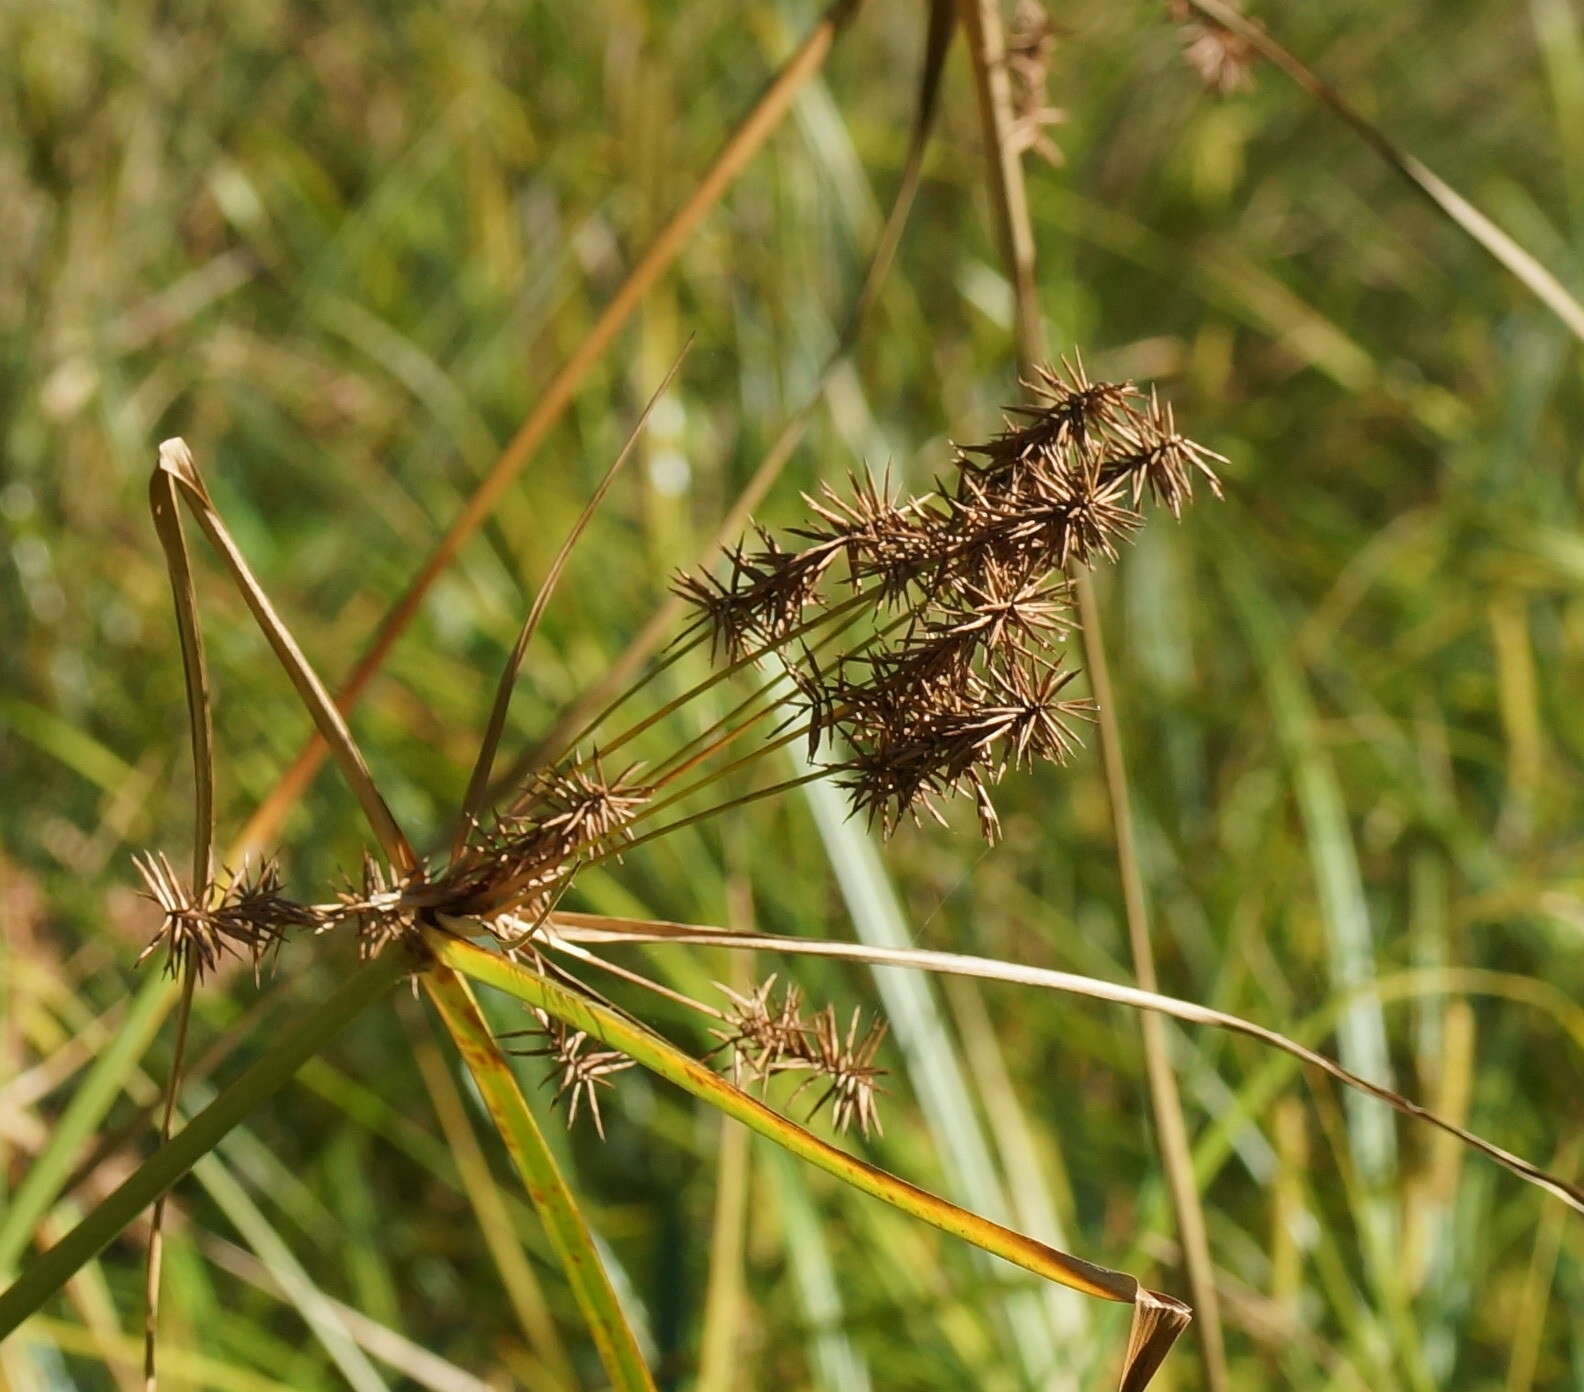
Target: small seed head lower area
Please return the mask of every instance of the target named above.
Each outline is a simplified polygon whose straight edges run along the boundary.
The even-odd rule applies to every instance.
[[[159,930],[137,958],[139,964],[163,946],[168,950],[167,968],[174,976],[191,972],[199,982],[216,970],[227,956],[247,957],[257,970],[264,956],[294,927],[317,926],[317,912],[284,896],[277,866],[271,860],[246,868],[223,889],[213,882],[196,891],[179,876],[163,853],[153,852],[134,857],[134,863],[145,884],[147,895],[164,913]]]

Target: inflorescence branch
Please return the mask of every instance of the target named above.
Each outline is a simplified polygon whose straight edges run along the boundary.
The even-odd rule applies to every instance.
[[[1146,498],[1178,515],[1199,482],[1219,496],[1215,454],[1178,433],[1170,405],[1125,383],[1090,382],[1081,360],[1036,370],[1029,405],[1011,408],[998,435],[955,450],[952,477],[921,497],[896,501],[888,478],[852,477],[844,493],[825,486],[806,499],[810,517],[780,540],[761,527],[725,553],[720,573],[678,576],[674,588],[696,611],[688,632],[726,665],[605,745],[607,755],[724,678],[773,658],[780,668],[768,684],[641,777],[636,762],[608,776],[599,749],[568,753],[533,775],[499,811],[477,820],[440,873],[396,876],[367,854],[358,877],[327,904],[297,904],[285,896],[272,861],[227,882],[190,888],[158,853],[136,864],[164,919],[139,961],[165,945],[170,969],[204,977],[231,954],[259,961],[293,929],[352,929],[363,958],[416,940],[423,921],[463,917],[491,932],[507,951],[537,955],[534,939],[581,867],[619,857],[627,847],[824,775],[836,778],[854,810],[889,835],[904,818],[941,817],[940,802],[957,794],[972,797],[984,837],[995,842],[1000,824],[989,792],[1008,769],[1071,759],[1094,704],[1067,692],[1078,673],[1060,651],[1075,625],[1071,572],[1111,558],[1140,525]],[[747,996],[732,992],[716,1034],[736,1079],[760,1083],[791,1070],[808,1074],[796,1092],[824,1084],[813,1110],[829,1109],[837,1129],[878,1130],[876,1056],[886,1029],[854,1013],[844,1031],[830,1006],[807,1015],[795,986],[774,997],[774,977]],[[597,1091],[632,1060],[539,1012],[529,1053],[547,1058],[570,1120],[585,1109],[603,1135]],[[739,797],[634,837],[634,824],[796,739],[806,739],[816,772]],[[769,716],[783,716],[756,751],[659,800],[658,791]]]

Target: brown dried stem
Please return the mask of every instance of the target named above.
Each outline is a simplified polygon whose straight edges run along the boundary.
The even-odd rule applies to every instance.
[[[1015,292],[1017,352],[1025,379],[1045,353],[1043,324],[1034,272],[1035,252],[1021,162],[1010,140],[1011,114],[1001,62],[1004,56],[1000,12],[993,0],[961,0],[960,7],[970,38],[987,146],[992,157],[990,187]],[[1192,1300],[1202,1333],[1198,1343],[1209,1392],[1225,1392],[1229,1382],[1213,1265],[1176,1080],[1171,1067],[1163,1021],[1151,1013],[1143,1021],[1147,1076],[1160,1149],[1179,1227]],[[1078,575],[1077,591],[1091,686],[1098,700],[1102,759],[1117,846],[1134,967],[1142,985],[1152,988],[1156,978],[1141,872],[1134,843],[1119,725],[1111,703],[1100,616],[1087,573]],[[1159,1362],[1174,1334],[1157,1353],[1151,1352],[1145,1360]]]
[[[425,594],[488,515],[566,409],[581,383],[660,276],[671,266],[690,236],[782,119],[799,90],[820,69],[837,36],[858,10],[862,0],[834,0],[799,48],[788,59],[735,130],[685,202],[665,224],[572,355],[556,373],[521,426],[407,588],[386,615],[370,645],[338,690],[337,705],[342,712],[351,710],[419,609]],[[309,741],[239,835],[240,853],[256,852],[274,840],[286,814],[312,780],[328,751],[322,736]]]

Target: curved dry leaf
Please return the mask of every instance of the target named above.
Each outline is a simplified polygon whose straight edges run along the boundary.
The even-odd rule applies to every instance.
[[[1396,1092],[1355,1074],[1334,1060],[1254,1021],[1186,1000],[1072,973],[969,955],[919,949],[882,949],[846,942],[738,932],[676,923],[559,912],[552,914],[547,927],[569,941],[583,943],[650,943],[679,942],[845,959],[875,965],[902,967],[1064,991],[1245,1035],[1291,1055],[1408,1116],[1437,1127],[1584,1214],[1584,1189],[1490,1142]]]
[[[640,1023],[521,964],[490,953],[449,932],[428,929],[425,940],[439,961],[456,973],[511,994],[625,1055],[803,1159],[867,1194],[1045,1278],[1094,1297],[1134,1305],[1135,1316],[1119,1385],[1121,1392],[1141,1392],[1192,1315],[1187,1306],[1167,1295],[1146,1289],[1133,1276],[1086,1261],[960,1207],[836,1147],[777,1112]],[[471,930],[468,920],[454,920],[458,929]]]
[[[178,437],[159,445],[159,467],[178,485],[195,517],[226,564],[237,587],[339,765],[389,860],[404,876],[417,867],[416,856],[373,781],[366,762],[343,717],[248,566],[213,503],[187,444]]]

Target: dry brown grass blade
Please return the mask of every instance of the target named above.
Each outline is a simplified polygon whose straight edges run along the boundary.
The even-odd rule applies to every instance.
[[[1579,339],[1584,342],[1584,307],[1537,259],[1413,155],[1400,148],[1286,47],[1224,0],[1186,0],[1192,9],[1238,36],[1353,129],[1375,151],[1497,261],[1522,282]]]
[[[572,551],[630,455],[652,411],[674,379],[691,342],[690,338],[644,407],[617,456],[607,470],[557,552],[533,602],[500,678],[480,749],[468,783],[453,841],[453,855],[460,853],[474,820],[483,810],[495,757],[523,658]]]
[[[212,852],[214,828],[214,793],[213,730],[208,673],[189,558],[176,500],[175,484],[163,461],[152,472],[149,485],[150,513],[164,553],[172,589],[184,675],[192,744],[195,811],[195,843],[191,873],[194,887],[208,884],[213,875]]]
[[[872,310],[892,264],[917,191],[925,154],[938,110],[940,84],[954,26],[951,0],[931,0],[929,28],[913,125],[897,191],[860,288],[846,316],[840,336],[807,400],[786,422],[710,540],[698,552],[688,570],[710,563],[723,547],[739,536],[802,440],[834,376],[848,358]],[[536,745],[515,763],[502,783],[513,784],[572,740],[590,717],[635,679],[644,663],[671,637],[688,611],[685,602],[671,594],[658,607],[608,670],[587,687]]]
[[[959,9],[969,39],[986,147],[992,158],[989,184],[1014,290],[1016,343],[1021,377],[1030,381],[1036,363],[1048,355],[1035,275],[1035,247],[1020,153],[1012,137],[1014,120],[1004,32],[998,0],[959,0]],[[1204,1215],[1194,1176],[1189,1139],[1162,1019],[1149,1014],[1141,1021],[1147,1080],[1159,1151],[1173,1203],[1193,1306],[1199,1321],[1198,1347],[1208,1392],[1224,1392],[1229,1383],[1224,1336]],[[1075,580],[1086,665],[1096,703],[1104,779],[1110,805],[1134,971],[1143,987],[1153,990],[1157,982],[1142,875],[1134,841],[1125,763],[1106,663],[1101,617],[1087,572],[1080,568]]]
[[[223,559],[243,597],[339,765],[391,865],[404,876],[415,870],[418,860],[375,785],[362,754],[338,709],[251,571],[213,505],[188,446],[178,438],[165,441],[160,447],[160,468],[167,472],[184,496],[197,521]]]
[[[724,146],[689,197],[664,226],[574,352],[559,369],[517,431],[400,598],[387,613],[369,646],[340,688],[336,701],[343,712],[352,708],[416,614],[426,592],[484,520],[568,406],[580,384],[659,277],[669,268],[694,230],[778,124],[801,88],[823,63],[841,29],[849,22],[864,0],[834,0],[799,48],[786,61]],[[244,852],[258,852],[274,841],[285,816],[314,777],[328,750],[322,738],[311,739],[250,819],[238,840]]]
[[[1120,1392],[1143,1392],[1182,1332],[1187,1328],[1193,1316],[1181,1302],[1141,1288],[1134,1303]]]
[[[1066,992],[1243,1035],[1290,1055],[1407,1116],[1432,1125],[1584,1214],[1584,1188],[1500,1147],[1394,1091],[1355,1074],[1336,1061],[1276,1031],[1236,1015],[1157,992],[1072,973],[970,955],[919,949],[883,949],[841,941],[794,938],[661,921],[628,919],[601,915],[555,912],[548,921],[552,932],[573,943],[684,943],[840,959],[872,965],[904,967]]]
[[[195,893],[202,894],[213,878],[214,794],[213,722],[208,673],[191,567],[172,475],[163,464],[163,453],[149,481],[150,513],[165,556],[177,622],[193,754],[194,838],[191,880]],[[157,1386],[157,1343],[166,1195],[161,1194],[152,1208],[146,1260],[143,1380],[146,1392]],[[190,962],[184,974],[172,1060],[163,1092],[158,1136],[162,1144],[170,1138],[186,1053],[196,969]]]

